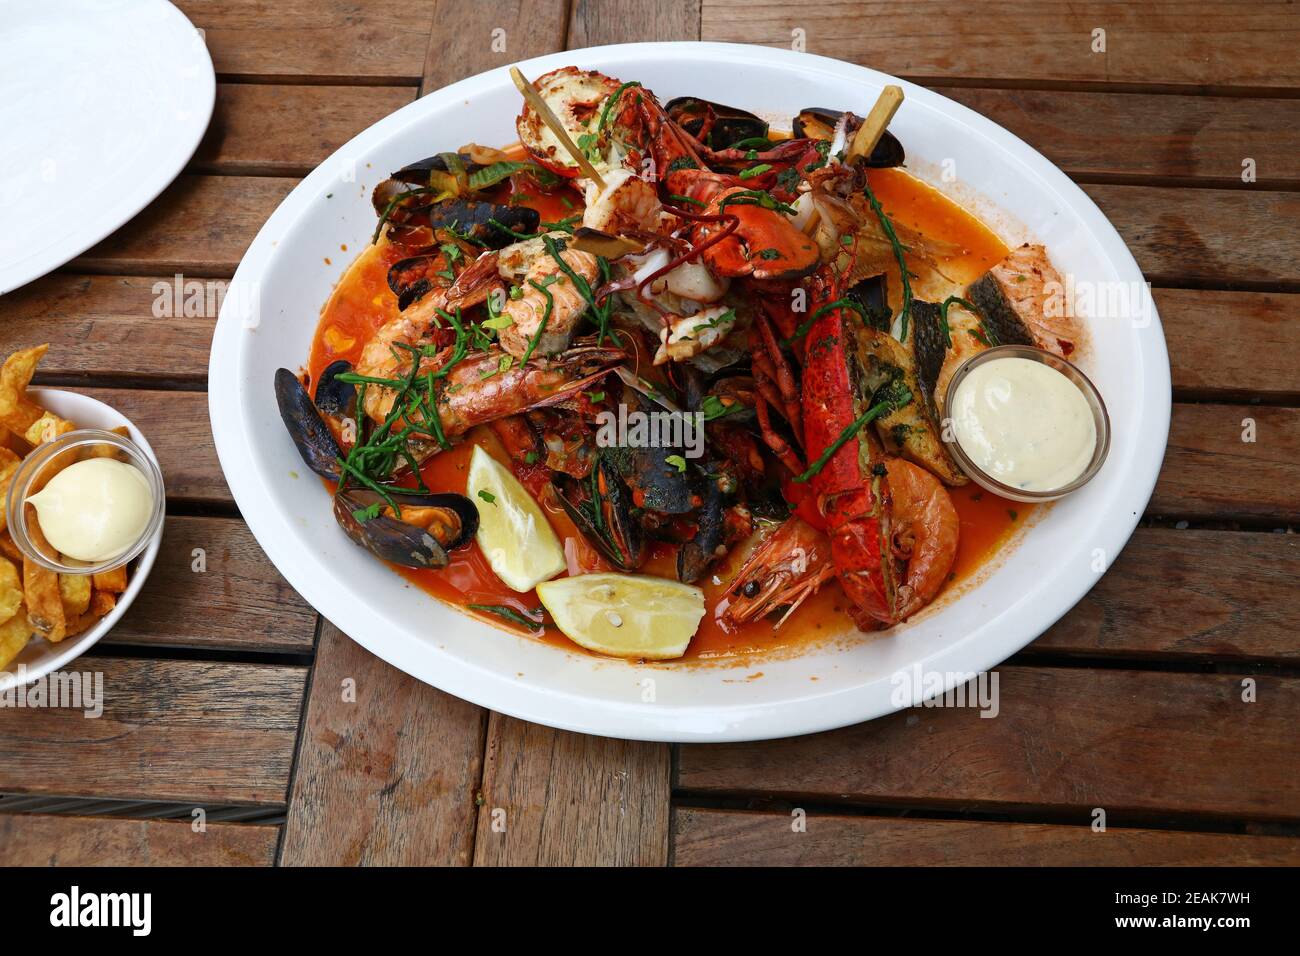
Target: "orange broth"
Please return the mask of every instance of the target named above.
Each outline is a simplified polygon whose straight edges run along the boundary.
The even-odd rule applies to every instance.
[[[707,612],[683,660],[715,660],[796,648],[843,631],[846,623],[846,599],[837,581],[832,581],[803,604],[779,630],[765,620],[725,630],[716,617],[726,601],[725,590],[742,559],[735,555],[723,560],[703,584]],[[312,383],[329,363],[342,358],[355,363],[364,345],[378,327],[400,314],[386,281],[387,269],[405,254],[382,241],[366,247],[339,282],[322,312],[306,370]],[[959,253],[940,260],[945,272],[964,284],[975,279],[1007,254],[1007,248],[986,226],[947,197],[899,169],[870,170],[870,184],[886,212],[903,224],[963,247]],[[1027,519],[1034,506],[1005,500],[972,484],[949,490],[960,519],[960,538],[951,583],[971,577],[1000,551],[1018,525]],[[454,552],[449,566],[437,571],[395,568],[408,582],[437,598],[462,609],[466,604],[502,605],[527,614],[540,606],[535,590],[520,595],[497,579],[476,541]],[[470,451],[476,443],[505,463],[509,460],[491,428],[476,428],[458,445],[433,457],[421,470],[430,489],[464,494]],[[554,500],[543,494],[538,498],[570,558],[570,571],[609,570]],[[551,196],[530,189],[515,199],[538,210],[545,223],[581,213],[581,200],[575,190],[564,188]],[[676,548],[657,542],[643,572],[674,578]],[[536,638],[574,652],[587,653],[550,625]],[[523,632],[493,615],[481,615],[495,625]],[[889,287],[899,289],[896,269]]]

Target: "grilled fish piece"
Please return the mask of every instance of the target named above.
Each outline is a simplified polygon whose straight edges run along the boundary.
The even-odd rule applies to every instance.
[[[968,287],[966,297],[980,310],[986,326],[996,339],[996,344],[1016,344],[1036,346],[1068,359],[1082,344],[1083,334],[1066,297],[1064,284],[1042,245],[1025,243]]]

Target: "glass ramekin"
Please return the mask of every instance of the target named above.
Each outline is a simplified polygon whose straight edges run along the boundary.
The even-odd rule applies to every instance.
[[[43,567],[63,574],[86,575],[111,570],[129,562],[142,552],[162,524],[165,508],[165,494],[162,476],[156,463],[129,439],[110,431],[95,429],[79,429],[67,433],[53,441],[39,446],[23,460],[10,485],[5,504],[8,526],[15,545],[24,555]],[[65,465],[80,459],[87,450],[109,447],[141,471],[147,481],[152,499],[150,518],[140,536],[125,551],[108,560],[93,564],[65,558],[51,548],[37,546],[30,533],[29,524],[35,517],[35,508],[25,505],[34,483],[46,476],[53,477],[52,464],[66,454]]]
[[[941,430],[942,438],[948,450],[963,472],[985,490],[1005,498],[1028,503],[1044,502],[1059,499],[1082,487],[1096,475],[1106,460],[1111,440],[1109,417],[1100,393],[1086,375],[1070,362],[1038,347],[1018,345],[1001,345],[978,352],[959,366],[953,375],[946,390],[944,407],[946,416],[950,411],[958,388],[972,370],[988,362],[1004,358],[1024,358],[1048,365],[1062,374],[1082,392],[1093,414],[1096,438],[1093,454],[1086,468],[1074,481],[1050,491],[1034,492],[1007,485],[980,468],[961,447],[950,421],[945,421]]]

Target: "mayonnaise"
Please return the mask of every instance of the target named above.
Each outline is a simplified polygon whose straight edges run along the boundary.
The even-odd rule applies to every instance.
[[[67,557],[86,562],[99,563],[121,555],[137,542],[149,524],[153,508],[151,489],[145,475],[133,465],[108,457],[96,457],[73,463],[54,476],[41,491],[26,498],[35,508],[42,533],[52,547]]]
[[[1066,376],[1049,365],[1028,359],[1008,357],[991,360],[973,368],[958,386],[949,410],[955,439],[967,456],[987,474],[1010,487],[1033,492],[1050,492],[1068,485],[1084,472],[1092,458],[1097,440],[1095,418],[1085,395]]]

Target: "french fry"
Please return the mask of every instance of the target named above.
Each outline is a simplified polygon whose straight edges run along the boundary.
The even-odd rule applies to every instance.
[[[111,570],[93,574],[93,586],[95,590],[116,593],[121,593],[126,590],[127,582],[126,565]]]
[[[24,439],[34,446],[54,440],[66,433],[75,429],[74,424],[57,416],[51,412],[46,411],[41,417],[34,422],[24,434]]]
[[[26,398],[26,390],[38,364],[48,350],[48,343],[14,353],[7,358],[0,370],[0,424],[14,432],[25,433],[43,413],[41,409]]]
[[[23,602],[23,593],[22,584],[17,566],[6,558],[0,557],[0,625],[6,622],[17,614]]]
[[[9,487],[21,463],[16,461],[8,464],[0,465],[0,532],[5,532],[7,537],[7,511],[3,504],[7,497]]]
[[[125,462],[129,462],[129,457],[119,449],[107,444],[97,444],[90,447],[84,451],[83,457],[87,459],[101,457],[109,457]],[[130,438],[129,430],[124,426],[116,426],[108,430],[124,438]]]
[[[89,606],[92,591],[91,584],[91,577],[87,575],[73,575],[60,573],[58,583],[66,621],[70,621],[86,612]]]
[[[4,624],[0,624],[0,670],[4,669],[25,647],[33,635],[33,629],[26,615],[21,609]]]
[[[23,559],[22,553],[17,547],[12,538],[7,530],[0,530],[0,553],[13,562],[21,563]],[[4,511],[0,508],[0,516]]]
[[[87,613],[97,617],[101,617],[105,615],[115,607],[117,599],[115,595],[107,592],[95,590],[92,595],[89,608]]]
[[[29,620],[36,631],[52,643],[57,643],[66,637],[66,622],[57,573],[41,566],[24,556],[22,573]],[[39,550],[48,550],[49,546],[37,522],[33,521],[27,527],[33,545]]]

